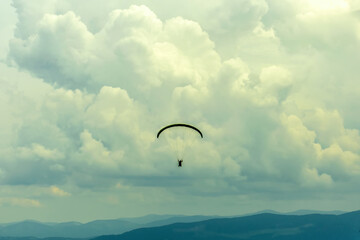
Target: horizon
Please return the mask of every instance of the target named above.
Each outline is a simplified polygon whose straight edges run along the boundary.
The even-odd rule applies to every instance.
[[[220,215],[243,214],[272,208],[281,213],[301,209],[339,209],[347,212],[360,209],[360,120],[359,116],[360,98],[359,68],[360,56],[360,2],[356,0],[285,0],[280,3],[274,0],[236,1],[210,0],[205,3],[201,0],[170,1],[152,0],[110,0],[105,2],[80,0],[5,0],[0,2],[0,156],[0,222],[11,222],[32,219],[43,222],[88,222],[99,219],[114,219],[124,216],[143,216],[149,214]],[[159,135],[159,130],[171,124],[181,124],[165,130]]]
[[[69,220],[69,221],[52,222],[46,221],[41,221],[34,219],[25,219],[17,221],[11,222],[0,222],[0,225],[7,224],[14,224],[26,222],[32,222],[44,224],[53,224],[72,223],[87,224],[92,222],[101,221],[106,221],[119,220],[130,221],[127,219],[132,219],[134,220],[149,217],[163,217],[167,216],[171,218],[174,217],[194,217],[198,216],[211,217],[210,219],[223,218],[233,218],[250,216],[262,214],[266,213],[278,215],[313,215],[311,214],[340,215],[345,214],[353,212],[360,212],[360,209],[351,211],[333,210],[320,210],[300,209],[292,211],[282,212],[270,209],[266,209],[258,211],[240,214],[230,215],[206,215],[198,214],[194,215],[172,214],[155,214],[157,213],[143,215],[134,217],[125,217],[127,216],[117,218],[99,219],[94,219],[86,222],[74,221]],[[309,213],[299,213],[300,212],[311,212]]]
[[[356,209],[350,211],[346,211],[337,209],[333,210],[320,210],[304,209],[300,209],[289,211],[282,212],[280,211],[269,209],[264,209],[258,211],[252,212],[242,213],[230,215],[213,215],[199,214],[193,215],[175,214],[162,214],[152,213],[144,215],[136,216],[124,216],[116,218],[109,218],[95,219],[83,222],[74,220],[58,221],[59,222],[51,221],[44,221],[33,219],[26,219],[10,222],[0,222],[0,224],[7,224],[27,222],[27,221],[40,223],[47,224],[72,223],[76,223],[85,224],[97,221],[118,220],[122,220],[127,221],[127,219],[136,219],[149,217],[154,216],[184,217],[205,216],[217,218],[240,217],[255,215],[265,213],[277,214],[284,215],[293,214],[301,212],[311,212],[309,213],[302,213],[298,215],[305,215],[317,213],[322,214],[330,214],[339,215],[354,212],[360,211],[360,209],[356,210]]]

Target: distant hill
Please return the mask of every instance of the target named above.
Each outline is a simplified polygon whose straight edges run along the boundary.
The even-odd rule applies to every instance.
[[[356,240],[360,239],[360,211],[356,211],[339,215],[321,214],[299,215],[283,215],[266,213],[250,216],[230,218],[213,219],[192,223],[177,223],[160,227],[136,229],[120,235],[103,236],[95,238],[94,240],[163,240],[167,239],[176,240],[232,240],[236,239],[251,240],[302,240],[306,239],[313,240]]]
[[[121,220],[98,220],[83,224],[74,222],[64,223],[57,223],[59,224],[51,223],[50,224],[33,221],[26,221],[10,224],[6,224],[0,225],[0,234],[0,239],[5,240],[5,239],[1,237],[28,237],[28,236],[41,238],[54,237],[77,238],[84,238],[95,237],[100,235],[111,234],[120,234],[130,230],[132,230],[142,226],[137,224]]]
[[[149,223],[144,225],[144,227],[154,227],[168,225],[174,223],[188,223],[202,221],[206,220],[211,219],[219,218],[219,216],[207,216],[198,215],[194,216],[181,216],[171,217],[166,219],[155,221]]]
[[[138,224],[148,224],[152,222],[163,221],[167,219],[173,218],[176,217],[187,217],[184,215],[162,215],[154,214],[150,214],[145,216],[140,217],[126,218],[121,218],[121,220],[125,220],[126,221]]]
[[[280,212],[268,209],[260,211],[246,214],[245,214],[234,216],[233,217],[247,216],[260,214],[263,213],[269,213],[283,215],[300,215],[319,214],[325,214],[338,215],[346,213],[345,211],[336,210],[330,211],[313,210],[303,209],[298,210],[289,212]]]
[[[29,237],[46,238],[51,237],[74,238],[91,238],[102,235],[116,234],[120,234],[137,228],[146,227],[162,226],[178,222],[192,222],[215,218],[210,216],[194,216],[172,215],[147,215],[147,216],[136,218],[128,218],[112,220],[98,220],[83,224],[78,222],[50,223],[43,223],[36,221],[31,221],[31,220],[13,223],[0,224],[0,240],[7,240],[2,237]],[[17,239],[21,240],[25,239]]]
[[[28,237],[0,237],[1,240],[89,240],[85,238],[57,238],[59,237],[51,238],[44,238]]]
[[[285,213],[285,214],[290,215],[300,215],[317,214],[329,214],[338,215],[346,213],[345,211],[336,210],[332,211],[328,211],[312,210],[296,210],[298,211],[294,211]]]

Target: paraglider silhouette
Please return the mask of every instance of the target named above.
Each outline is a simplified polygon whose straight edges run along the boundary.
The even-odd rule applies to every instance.
[[[182,167],[184,156],[183,156],[186,148],[194,144],[194,140],[198,139],[199,137],[203,138],[203,133],[196,127],[188,124],[180,123],[168,125],[160,129],[157,134],[157,138],[163,138],[167,141],[170,146],[171,150],[172,150],[177,154],[178,167]]]

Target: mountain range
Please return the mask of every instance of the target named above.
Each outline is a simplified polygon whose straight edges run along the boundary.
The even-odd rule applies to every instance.
[[[145,227],[152,227],[165,225],[178,222],[194,222],[214,218],[217,216],[200,216],[164,215],[147,215],[147,216],[136,218],[127,218],[111,220],[98,220],[85,223],[75,222],[53,223],[46,223],[30,220],[14,223],[0,224],[0,238],[6,240],[2,237],[27,237],[46,238],[50,237],[65,238],[89,238],[102,235],[115,234],[120,234],[135,229]]]
[[[72,222],[58,223],[43,223],[35,221],[26,221],[14,223],[0,224],[0,240],[35,240],[38,238],[51,238],[51,240],[80,239],[111,240],[164,239],[186,239],[190,240],[207,239],[247,239],[251,240],[256,239],[270,239],[274,240],[281,239],[339,239],[343,240],[350,239],[360,239],[360,211],[347,213],[336,211],[326,212],[306,210],[301,210],[290,213],[280,213],[269,210],[265,210],[257,213],[231,217],[209,216],[159,215],[148,215],[143,217],[133,218],[124,218],[112,220],[98,220],[87,223]]]
[[[120,235],[102,236],[96,238],[93,240],[164,240],[168,239],[175,240],[185,239],[190,240],[232,240],[236,239],[251,240],[302,240],[306,239],[313,240],[356,240],[360,239],[360,211],[337,215],[325,214],[293,215],[282,215],[269,213],[265,213],[249,216],[230,218],[223,218],[213,219],[192,223],[177,223],[159,227],[137,229]]]

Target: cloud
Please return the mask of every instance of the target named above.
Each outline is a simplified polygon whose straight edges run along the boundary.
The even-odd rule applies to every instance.
[[[319,174],[317,170],[318,169],[304,169],[303,176],[304,180],[303,180],[302,184],[307,187],[326,187],[324,188],[331,186],[333,183],[333,181],[330,175],[324,173],[320,175]]]
[[[23,198],[0,198],[0,205],[6,205],[22,207],[40,207],[41,205],[39,201],[31,199]]]
[[[84,165],[88,165],[98,169],[98,170],[102,168],[115,170],[115,172],[118,165],[117,161],[121,160],[123,156],[123,151],[117,151],[112,152],[106,149],[103,144],[99,141],[95,140],[90,133],[86,130],[81,133],[80,137],[82,141],[82,145],[79,150],[79,155],[74,158],[80,159],[80,160],[85,162],[81,165],[84,167]]]
[[[350,151],[345,151],[340,147],[336,144],[334,144],[329,147],[325,149],[321,152],[320,158],[319,169],[325,172],[332,174],[334,178],[341,179],[348,178],[356,176],[360,173],[360,158],[359,154],[354,153]]]
[[[50,191],[52,195],[61,197],[70,196],[71,194],[55,186],[51,186],[50,189]]]
[[[25,38],[15,38],[12,42],[10,47],[11,51],[10,56],[13,61],[23,68],[28,69],[46,81],[68,88],[85,88],[91,91],[98,89],[104,84],[125,88],[132,93],[140,89],[145,90],[152,86],[160,86],[166,81],[173,81],[177,79],[176,85],[185,81],[189,83],[196,81],[197,85],[204,85],[204,79],[210,78],[219,66],[219,58],[214,50],[214,46],[206,34],[197,23],[177,17],[162,23],[151,10],[144,6],[132,6],[127,10],[115,10],[110,14],[107,22],[101,31],[93,35],[75,14],[70,11],[62,15],[45,14],[41,20],[36,24],[36,31]],[[141,84],[135,80],[139,78],[147,80]],[[180,36],[188,36],[181,40]]]
[[[71,11],[65,14],[58,16],[57,15],[45,14],[41,20],[36,23],[36,34],[31,35],[24,39],[18,38],[13,39],[10,44],[11,56],[21,68],[29,69],[38,76],[52,83],[57,83],[61,81],[61,86],[69,87],[82,88],[82,85],[88,81],[84,68],[91,57],[87,47],[93,36],[87,30],[85,25]]]
[[[68,184],[84,189],[108,189],[114,186],[120,191],[139,188],[165,190],[170,197],[179,193],[200,196],[215,196],[218,189],[224,195],[248,194],[249,198],[263,191],[276,198],[270,191],[302,192],[306,199],[315,188],[320,192],[337,189],[340,183],[359,178],[360,125],[354,112],[358,94],[346,95],[357,91],[355,80],[358,73],[352,69],[353,61],[349,60],[359,42],[354,30],[359,21],[351,15],[350,3],[334,0],[331,5],[322,6],[322,1],[301,3],[283,2],[289,9],[284,9],[274,1],[241,1],[234,3],[212,2],[207,12],[196,21],[177,16],[162,18],[149,7],[140,4],[112,10],[92,17],[79,10],[76,3],[69,1],[63,5],[55,1],[32,12],[25,1],[14,1],[19,17],[16,33],[10,44],[9,58],[13,68],[0,65],[7,77],[1,77],[0,104],[4,114],[0,122],[5,138],[0,140],[1,152],[5,157],[0,164],[2,184],[11,185],[46,185],[50,193],[59,196],[71,196],[61,187]],[[204,139],[192,145],[187,151],[191,157],[184,160],[184,168],[178,171],[175,158],[156,138],[156,131],[167,124],[180,121],[195,124],[204,132]],[[342,27],[341,34],[333,27],[335,23]],[[214,17],[207,23],[201,21],[209,15]],[[101,15],[102,24],[92,23]],[[31,74],[17,72],[15,67]]]
[[[337,143],[343,148],[347,150],[353,151],[358,153],[360,149],[360,144],[359,133],[357,129],[347,129],[344,127],[344,123],[343,119],[340,114],[337,110],[329,111],[322,109],[317,108],[312,111],[308,111],[303,119],[309,128],[314,129],[317,133],[317,139],[322,146],[329,146],[332,144]]]
[[[21,147],[17,149],[19,159],[20,158],[28,159],[31,158],[36,158],[36,157],[47,160],[55,160],[63,158],[63,154],[62,154],[55,149],[54,150],[48,149],[47,149],[43,146],[39,144],[33,143],[31,147],[32,148]]]

